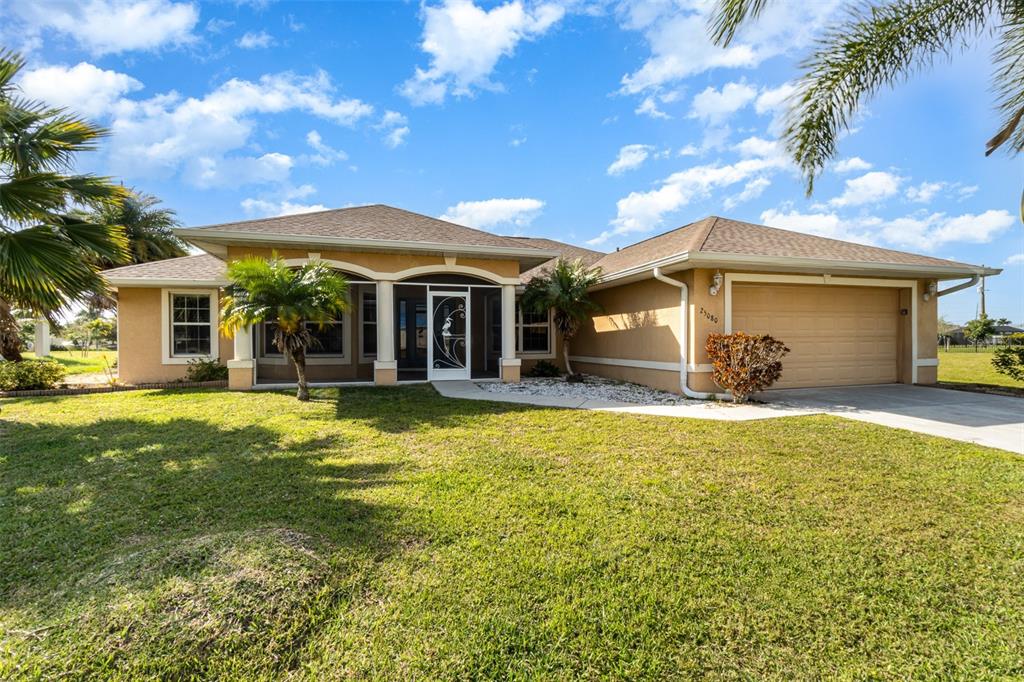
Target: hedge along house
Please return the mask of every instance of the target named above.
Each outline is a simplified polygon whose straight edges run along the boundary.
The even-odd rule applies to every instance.
[[[591,293],[604,309],[586,324],[572,344],[575,369],[702,397],[716,390],[703,343],[710,332],[772,333],[790,346],[779,387],[824,386],[882,383],[935,383],[937,368],[937,297],[1000,270],[824,238],[715,217],[708,218],[607,254],[550,240],[499,236],[386,206],[376,205],[180,230],[178,234],[207,253],[111,270],[105,274],[119,296],[119,374],[124,382],[165,381],[183,377],[191,358],[218,359],[228,364],[231,388],[294,383],[294,373],[270,342],[273,322],[242,331],[231,341],[218,333],[218,309],[227,261],[250,255],[269,257],[274,250],[291,265],[318,258],[345,274],[351,283],[351,311],[340,320],[312,331],[319,341],[308,360],[310,381],[391,384],[404,380],[495,379],[515,381],[538,360],[560,361],[559,343],[549,315],[523,311],[516,301],[525,284],[561,256],[602,268],[601,280]],[[940,280],[969,279],[940,292]]]

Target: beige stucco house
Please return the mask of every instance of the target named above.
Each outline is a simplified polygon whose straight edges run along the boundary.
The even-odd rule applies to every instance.
[[[883,383],[935,383],[937,368],[937,297],[1000,270],[710,217],[607,254],[551,240],[501,236],[382,205],[375,205],[178,230],[179,234],[204,254],[114,269],[105,273],[118,298],[120,380],[133,384],[184,378],[189,359],[218,359],[229,367],[229,386],[238,389],[294,382],[294,373],[269,341],[272,322],[242,331],[231,340],[218,332],[218,312],[227,261],[248,255],[268,256],[275,251],[291,265],[319,258],[346,275],[351,283],[351,311],[335,323],[312,330],[320,341],[308,360],[310,381],[391,384],[402,381],[491,378],[514,382],[538,360],[560,363],[559,343],[549,315],[523,311],[516,301],[526,282],[560,257],[579,258],[602,270],[592,295],[603,305],[570,346],[575,369],[701,397],[716,391],[703,345],[709,332],[773,333],[791,348],[778,387],[826,386]],[[942,280],[968,280],[941,290]]]

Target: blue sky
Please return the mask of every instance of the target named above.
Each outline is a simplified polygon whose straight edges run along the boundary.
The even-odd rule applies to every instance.
[[[1004,268],[988,285],[988,314],[1024,322],[1024,231],[1015,215],[1023,182],[1018,159],[981,154],[998,121],[991,106],[987,44],[872,100],[840,145],[840,158],[821,178],[811,199],[775,141],[786,95],[814,36],[834,19],[841,4],[777,2],[764,18],[725,50],[711,46],[703,33],[707,3],[694,1],[566,2],[289,3],[285,2],[192,3],[173,0],[90,0],[58,2],[0,0],[0,44],[22,51],[30,61],[21,85],[29,96],[72,107],[113,130],[99,151],[81,157],[81,169],[114,175],[129,185],[162,198],[188,226],[379,201],[501,233],[545,236],[610,250],[712,214]],[[977,292],[965,291],[941,299],[941,314],[959,323],[976,315]]]

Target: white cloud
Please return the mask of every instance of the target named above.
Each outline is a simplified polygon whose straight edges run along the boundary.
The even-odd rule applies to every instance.
[[[737,111],[749,104],[757,95],[756,89],[745,83],[730,82],[724,85],[720,91],[710,86],[694,97],[691,110],[690,117],[714,124],[719,124]]]
[[[265,31],[263,30],[256,32],[247,32],[238,40],[236,44],[243,49],[263,49],[271,47],[276,44],[275,38]]]
[[[272,152],[256,157],[222,157],[203,155],[189,161],[185,168],[185,180],[199,187],[237,187],[250,184],[261,184],[280,183],[286,181],[294,164],[294,160],[290,156],[276,152]]]
[[[716,68],[753,68],[772,56],[806,46],[823,26],[839,4],[838,0],[823,0],[812,3],[770,3],[756,22],[752,22],[738,34],[729,47],[722,49],[711,44],[707,31],[707,15],[713,3],[696,0],[669,2],[661,0],[633,0],[621,3],[618,14],[623,28],[642,32],[650,48],[650,55],[641,67],[621,78],[621,93],[635,94],[658,90],[682,79]]]
[[[253,116],[299,110],[340,125],[353,125],[373,112],[373,108],[357,99],[335,97],[332,84],[325,72],[306,77],[286,73],[263,76],[256,82],[233,78],[201,98],[183,98],[173,91],[140,101],[121,99],[114,107],[110,151],[113,171],[119,175],[169,177],[185,168],[184,178],[203,187],[208,182],[230,181],[225,169],[237,170],[229,153],[248,146],[256,126]],[[256,157],[240,157],[237,162],[243,166],[239,177],[247,181],[269,182],[282,176],[286,164],[280,163],[282,155],[264,155]]]
[[[953,217],[942,213],[934,213],[923,216],[909,216],[888,222],[882,232],[884,239],[890,243],[929,251],[949,243],[988,243],[1015,223],[1015,218],[1006,210],[989,210],[979,214],[965,214]]]
[[[308,157],[307,161],[315,165],[323,167],[329,166],[338,161],[348,160],[348,154],[342,150],[334,148],[324,142],[320,133],[316,130],[312,130],[307,133],[306,138],[307,143],[316,153]]]
[[[740,154],[743,158],[758,157],[772,157],[781,155],[782,151],[777,141],[773,140],[768,140],[755,136],[751,136],[733,146],[733,150]]]
[[[830,205],[839,207],[852,206],[878,202],[896,194],[903,179],[891,173],[880,171],[872,171],[857,178],[846,180],[844,192],[838,197],[834,198],[828,202]]]
[[[796,90],[796,86],[788,82],[772,89],[765,89],[759,94],[755,103],[755,111],[760,115],[775,113],[781,110],[785,109],[788,100]]]
[[[217,18],[213,18],[208,21],[205,26],[206,30],[211,33],[218,34],[229,28],[235,24],[234,21]]]
[[[126,93],[143,88],[142,83],[128,75],[111,70],[104,70],[86,62],[81,62],[73,67],[55,66],[42,67],[28,71],[21,78],[20,86],[25,97],[39,100],[53,106],[70,107],[78,114],[88,117],[101,117],[111,111],[115,102]]]
[[[1016,254],[1010,256],[1005,260],[1004,265],[1009,266],[1021,265],[1024,264],[1024,252]]]
[[[617,202],[617,217],[611,221],[611,228],[587,243],[594,245],[602,244],[615,237],[632,233],[647,232],[661,225],[666,215],[679,210],[695,200],[708,197],[713,190],[726,187],[750,180],[787,167],[789,163],[781,156],[763,158],[745,159],[729,165],[712,164],[695,166],[674,174],[663,180],[660,187],[646,192],[632,192]],[[750,189],[756,192],[756,185]]]
[[[761,221],[765,224],[815,235],[870,244],[884,243],[891,246],[931,251],[951,243],[988,243],[1016,222],[1006,210],[990,210],[977,215],[971,214],[951,216],[941,213],[910,215],[895,219],[885,219],[875,216],[859,216],[852,218],[843,218],[833,212],[801,213],[783,206],[782,210],[771,209],[761,213]]]
[[[403,144],[410,131],[406,117],[398,112],[386,110],[381,120],[374,128],[385,131],[383,140],[387,146],[393,149]]]
[[[873,165],[857,156],[840,160],[833,165],[833,170],[835,173],[842,174],[850,172],[857,172],[871,169]]]
[[[480,201],[465,201],[449,207],[440,219],[468,226],[484,229],[502,226],[525,227],[532,223],[545,205],[543,201],[532,198],[517,198],[513,199],[496,198]]]
[[[87,0],[57,3],[22,0],[5,5],[23,24],[25,32],[39,34],[55,32],[69,36],[85,49],[95,55],[115,54],[131,50],[150,50],[192,42],[195,38],[192,32],[199,18],[198,7],[190,3],[165,0]]]
[[[651,95],[644,98],[633,112],[639,115],[644,115],[658,119],[668,119],[672,117],[659,108],[655,96]]]
[[[758,177],[746,183],[743,190],[738,194],[726,198],[723,205],[726,210],[730,210],[741,203],[760,197],[763,192],[771,185],[771,181],[765,177]]]
[[[564,8],[557,4],[547,3],[528,8],[519,0],[513,0],[488,11],[477,6],[470,0],[446,0],[441,6],[423,6],[424,27],[420,48],[430,55],[430,66],[426,69],[417,67],[413,76],[401,86],[401,93],[416,105],[441,103],[448,93],[458,96],[472,95],[475,89],[501,89],[489,79],[500,58],[511,56],[520,42],[542,36],[564,16]]]
[[[277,202],[260,199],[247,198],[242,201],[240,205],[247,215],[255,217],[272,217],[307,213],[328,210],[326,206],[319,204],[306,204],[294,203],[287,200]]]
[[[700,149],[696,145],[688,144],[679,150],[678,155],[682,157],[699,155]]]
[[[916,186],[909,187],[905,192],[905,197],[911,201],[921,203],[928,203],[942,190],[948,185],[944,182],[929,182],[925,181]]]
[[[607,175],[620,175],[627,171],[639,168],[654,150],[654,146],[642,144],[629,144],[620,148],[617,158],[607,169]]]

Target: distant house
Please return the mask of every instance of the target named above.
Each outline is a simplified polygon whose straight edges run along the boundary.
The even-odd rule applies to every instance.
[[[1024,329],[1010,325],[996,325],[995,332],[985,343],[988,345],[1002,345],[1010,335],[1024,333]],[[945,345],[945,340],[948,336],[950,345],[972,345],[971,341],[967,339],[965,329],[962,325],[954,328],[948,332],[940,335],[940,341]]]

